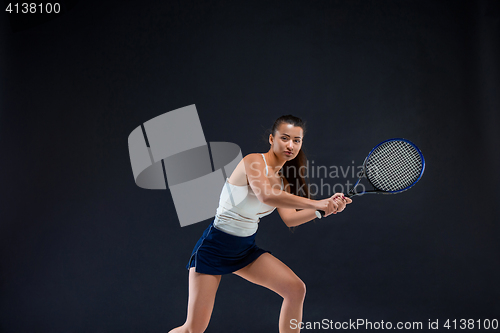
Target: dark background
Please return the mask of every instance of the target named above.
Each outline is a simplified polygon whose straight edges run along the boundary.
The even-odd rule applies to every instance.
[[[244,154],[267,151],[266,130],[279,115],[292,113],[305,119],[309,126],[303,146],[315,165],[359,165],[374,144],[391,137],[407,137],[420,147],[427,161],[424,177],[412,190],[396,196],[357,197],[344,213],[300,226],[292,234],[275,213],[261,220],[257,243],[291,267],[308,286],[303,321],[365,319],[375,322],[422,321],[425,329],[429,320],[440,319],[440,332],[446,319],[500,319],[499,170],[500,47],[500,1],[144,1],[66,1],[64,14],[52,17],[16,17],[3,11],[0,17],[0,171],[0,332],[164,332],[183,323],[186,316],[188,277],[185,267],[193,246],[210,220],[181,229],[169,191],[144,190],[135,185],[128,154],[127,135],[140,124],[168,111],[196,103],[206,140],[238,143]],[[281,298],[270,291],[231,275],[222,278],[208,332],[277,332]]]

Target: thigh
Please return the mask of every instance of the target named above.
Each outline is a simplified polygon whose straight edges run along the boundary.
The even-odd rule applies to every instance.
[[[278,259],[269,253],[265,253],[260,256],[252,263],[233,273],[251,282],[265,287],[279,294],[280,296],[285,297],[292,293],[303,290],[305,293],[305,286],[301,279],[286,265]]]
[[[196,331],[201,329],[204,330],[208,325],[214,305],[216,293],[221,279],[221,275],[213,275],[198,273],[196,272],[193,266],[189,271],[189,287],[188,306],[187,325]]]

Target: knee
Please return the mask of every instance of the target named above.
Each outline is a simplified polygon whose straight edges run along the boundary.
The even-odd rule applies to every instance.
[[[188,329],[184,332],[189,333],[203,333],[206,331],[204,330]]]
[[[206,327],[188,327],[190,326],[186,327],[185,333],[204,333],[206,329]]]
[[[193,327],[193,326],[188,324],[184,324],[184,325],[173,330],[168,333],[201,333],[205,332],[206,326],[205,328],[197,327]]]
[[[287,282],[285,287],[283,291],[283,295],[282,296],[286,299],[299,300],[303,301],[305,297],[306,293],[306,285],[301,279],[297,278],[293,280],[288,282]]]

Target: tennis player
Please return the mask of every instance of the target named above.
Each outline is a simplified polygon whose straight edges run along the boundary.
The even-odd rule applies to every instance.
[[[183,325],[170,331],[170,333],[199,333],[204,332],[209,323],[213,308],[217,289],[222,275],[232,273],[275,292],[283,298],[279,321],[279,333],[298,332],[298,328],[292,329],[289,322],[293,319],[301,323],[303,306],[306,290],[304,282],[286,265],[269,252],[258,247],[255,242],[259,219],[270,214],[277,208],[280,216],[288,227],[298,226],[314,219],[316,210],[324,210],[325,216],[342,212],[351,201],[341,193],[337,193],[331,197],[321,200],[311,200],[304,175],[307,160],[302,150],[306,124],[299,118],[289,115],[278,118],[275,122],[269,137],[270,149],[265,154],[253,153],[244,157],[224,185],[215,218],[195,245],[187,266],[189,273],[189,290],[187,318]]]

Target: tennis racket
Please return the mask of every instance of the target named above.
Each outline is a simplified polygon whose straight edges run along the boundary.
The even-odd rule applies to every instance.
[[[393,138],[381,142],[370,151],[363,164],[363,168],[359,175],[359,179],[351,189],[345,196],[350,197],[369,193],[384,194],[396,194],[407,190],[416,184],[422,176],[425,168],[425,161],[422,153],[417,146],[408,140],[400,138]],[[363,177],[366,177],[369,183],[375,189],[366,191],[359,192],[355,190]],[[318,210],[315,215],[320,219],[325,215],[325,211]]]

